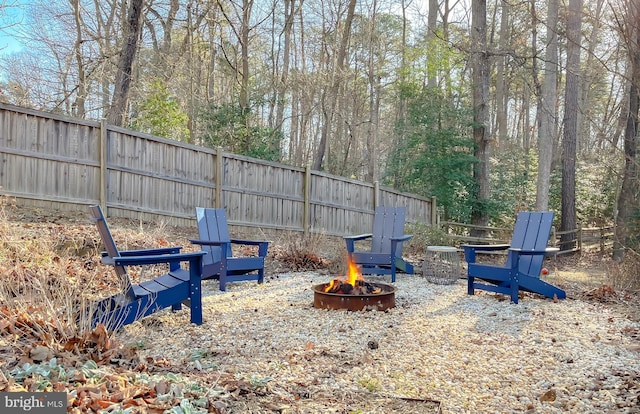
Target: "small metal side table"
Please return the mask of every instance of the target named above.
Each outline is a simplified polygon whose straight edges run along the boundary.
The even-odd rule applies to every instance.
[[[423,274],[429,282],[437,284],[453,284],[461,275],[461,267],[457,248],[448,246],[428,246],[426,249],[426,256],[423,265]]]

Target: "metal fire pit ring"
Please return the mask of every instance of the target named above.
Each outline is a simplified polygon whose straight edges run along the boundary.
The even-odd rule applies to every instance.
[[[313,287],[314,295],[314,307],[320,309],[343,310],[357,311],[368,310],[377,310],[381,311],[395,307],[395,294],[396,288],[388,284],[368,282],[372,285],[381,289],[382,293],[357,295],[323,292],[329,283],[320,284]]]

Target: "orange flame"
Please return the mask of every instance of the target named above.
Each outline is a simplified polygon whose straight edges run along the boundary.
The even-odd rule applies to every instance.
[[[354,262],[351,255],[348,255],[347,262],[348,266],[347,279],[347,283],[348,283],[355,287],[357,280],[364,280],[360,267]]]
[[[333,287],[335,283],[335,279],[333,280],[331,280],[324,289],[324,292],[329,292]]]
[[[357,281],[360,280],[364,281],[362,274],[361,269],[353,260],[350,254],[347,259],[348,271],[347,270],[346,280],[344,283],[349,284],[354,287],[356,287]],[[343,283],[342,280],[338,278],[330,281],[324,288],[324,292],[330,292],[337,284],[341,285]]]

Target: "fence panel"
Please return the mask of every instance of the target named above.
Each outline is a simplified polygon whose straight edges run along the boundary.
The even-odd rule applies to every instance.
[[[401,192],[388,188],[380,189],[381,205],[396,206],[404,205],[407,209],[407,222],[412,223],[437,224],[437,215],[435,212],[435,199],[430,200],[406,193]]]
[[[109,214],[127,217],[131,210],[143,213],[184,219],[195,218],[195,207],[201,206],[206,207],[215,205],[215,154],[211,151],[206,151],[197,147],[117,128],[110,127],[108,132],[107,151],[108,189],[107,206],[115,209]]]
[[[341,236],[347,234],[365,233],[371,231],[374,200],[374,185],[334,176],[315,171],[311,173],[310,192],[310,225],[314,232]]]
[[[224,177],[222,206],[226,209],[229,221],[239,225],[256,226],[263,228],[282,229],[297,231],[303,231],[304,187],[305,169],[224,153]]]
[[[431,224],[436,205],[430,200],[371,184],[306,169],[239,156],[153,136],[96,122],[75,119],[0,103],[0,185],[3,193],[15,196],[20,206],[35,206],[50,209],[84,211],[88,204],[100,203],[107,208],[107,215],[151,221],[161,218],[172,224],[194,226],[195,207],[225,207],[231,224],[240,226],[305,232],[312,231],[338,236],[370,232],[375,205],[407,205],[407,221]]]
[[[76,209],[76,204],[88,204],[98,199],[99,181],[99,161],[96,149],[98,140],[99,124],[95,122],[76,121],[72,119],[29,110],[17,112],[2,110],[0,116],[0,174],[3,191],[24,199],[22,206],[47,206],[54,202],[60,205],[59,210]]]

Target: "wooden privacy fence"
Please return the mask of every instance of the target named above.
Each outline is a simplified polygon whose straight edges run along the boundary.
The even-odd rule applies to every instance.
[[[589,228],[580,226],[574,230],[559,232],[553,226],[549,240],[549,246],[553,247],[557,247],[561,249],[558,254],[562,254],[590,249],[598,249],[602,253],[612,248],[614,236],[614,226],[608,226],[593,228]],[[441,226],[448,238],[454,245],[458,246],[463,243],[476,244],[498,244],[509,243],[513,232],[513,228],[504,228],[480,226],[454,222],[442,222]],[[476,237],[470,236],[471,229],[484,230],[486,233],[486,237]],[[561,241],[561,237],[565,234],[571,235],[570,240],[565,242]],[[569,247],[565,247],[566,243]]]
[[[408,223],[437,224],[436,200],[396,191],[390,188],[292,166],[255,159],[157,137],[109,125],[104,122],[81,120],[0,103],[0,191],[16,198],[18,205],[60,210],[86,210],[87,205],[99,203],[110,216],[150,220],[164,219],[175,225],[194,225],[196,207],[221,207],[226,209],[230,224],[239,226],[305,232],[319,232],[336,236],[371,232],[374,207],[379,205],[406,206]]]

